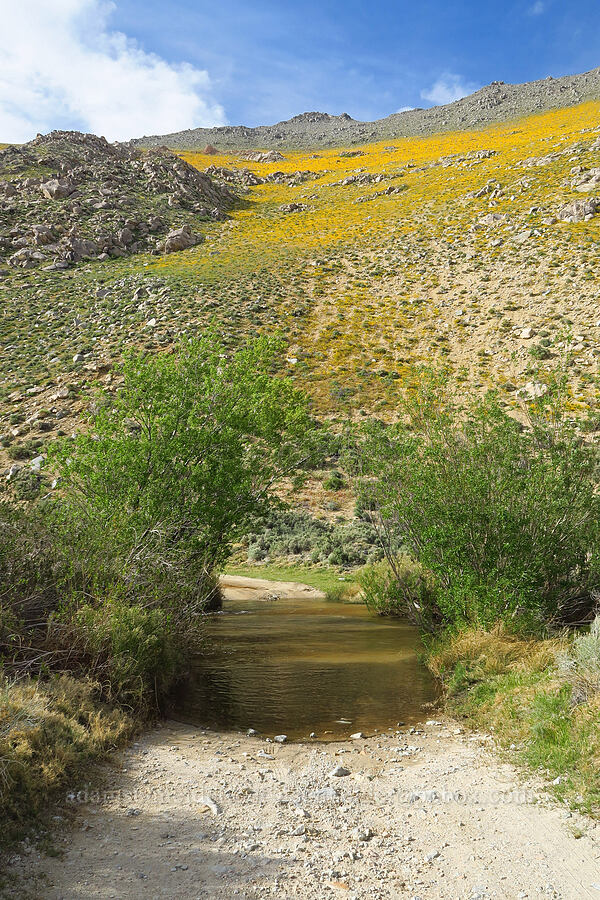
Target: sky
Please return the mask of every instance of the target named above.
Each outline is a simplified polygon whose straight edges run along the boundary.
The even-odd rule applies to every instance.
[[[600,65],[600,0],[334,0],[211,0],[21,0],[17,3],[1,0],[2,22],[0,33],[0,142],[22,142],[55,128],[91,131],[114,140],[222,124],[269,125],[305,111],[346,112],[356,119],[373,120],[403,109],[449,103],[495,80],[518,82],[587,71]]]

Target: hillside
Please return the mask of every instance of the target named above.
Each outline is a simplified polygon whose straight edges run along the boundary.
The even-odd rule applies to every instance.
[[[27,144],[0,150],[0,260],[19,268],[43,266],[47,269],[65,269],[83,259],[106,259],[121,257],[145,251],[180,250],[197,242],[191,227],[200,221],[223,218],[236,199],[227,189],[213,183],[209,177],[189,166],[164,147],[147,154],[129,147],[109,144],[104,138],[72,132],[57,131],[37,138]],[[166,237],[169,229],[188,226],[182,234]]]
[[[457,387],[498,388],[509,405],[543,392],[545,377],[557,367],[567,372],[573,410],[594,410],[599,347],[597,186],[600,172],[599,104],[590,102],[486,129],[364,145],[351,151],[294,152],[275,162],[251,162],[240,157],[183,153],[184,160],[244,196],[225,222],[200,222],[205,242],[180,254],[148,253],[85,261],[67,270],[5,266],[1,279],[3,329],[0,350],[0,431],[7,473],[42,466],[45,445],[56,435],[79,428],[96,382],[115,388],[114,367],[128,345],[159,351],[215,320],[230,346],[256,331],[280,329],[290,338],[289,351],[281,363],[311,395],[318,413],[332,416],[344,410],[392,416],[398,391],[407,384],[417,364],[444,364]]]
[[[133,141],[134,146],[153,147],[165,145],[178,150],[199,150],[210,144],[223,151],[251,148],[301,149],[351,146],[357,144],[408,137],[429,136],[435,133],[484,128],[490,124],[504,122],[514,118],[573,105],[589,100],[600,99],[600,68],[589,72],[515,85],[498,81],[484,87],[471,95],[449,104],[428,109],[416,109],[395,113],[374,122],[358,122],[346,113],[336,116],[321,112],[306,112],[272,126],[247,127],[230,125],[214,128],[197,128],[171,134],[144,137]]]

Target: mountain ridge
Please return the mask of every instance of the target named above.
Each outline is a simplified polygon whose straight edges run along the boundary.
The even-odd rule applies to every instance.
[[[386,117],[372,122],[364,122],[354,119],[347,113],[336,115],[320,112],[305,112],[273,125],[250,127],[242,125],[228,125],[211,128],[193,128],[165,135],[144,136],[129,142],[134,145],[148,148],[164,145],[176,150],[195,150],[210,144],[222,151],[254,148],[269,149],[296,149],[344,146],[397,138],[423,136],[438,132],[475,129],[538,112],[542,112],[600,98],[600,67],[588,72],[556,78],[550,76],[536,81],[517,84],[496,81],[465,97],[445,105],[393,113]]]

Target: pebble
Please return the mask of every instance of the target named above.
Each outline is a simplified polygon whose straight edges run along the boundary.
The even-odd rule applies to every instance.
[[[344,777],[351,775],[350,770],[342,766],[337,766],[329,773],[330,777]]]

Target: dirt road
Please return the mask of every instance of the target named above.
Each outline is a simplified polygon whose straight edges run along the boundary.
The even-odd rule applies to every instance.
[[[104,792],[73,786],[82,792],[64,805],[73,811],[56,841],[65,851],[61,858],[40,857],[35,850],[13,862],[14,896],[71,900],[141,898],[267,898],[413,898],[559,898],[581,900],[600,898],[600,847],[596,825],[549,803],[536,785],[520,783],[512,767],[490,752],[487,738],[456,733],[455,723],[427,724],[421,730],[370,736],[333,744],[274,744],[256,736],[216,733],[170,722],[151,732],[123,753],[117,766],[106,770]]]

